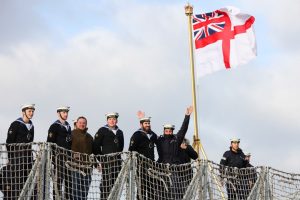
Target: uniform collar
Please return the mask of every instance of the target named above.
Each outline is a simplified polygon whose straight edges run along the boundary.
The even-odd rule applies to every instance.
[[[56,120],[54,123],[58,124],[66,128],[68,132],[71,128],[68,122],[66,120],[64,124],[62,124],[60,120]]]
[[[32,122],[30,119],[28,123],[26,123],[24,122],[22,117],[18,118],[16,121],[20,122],[20,123],[25,125],[29,131],[30,130],[31,130],[33,126]]]
[[[119,130],[118,126],[114,126],[116,127],[114,129],[110,128],[107,124],[103,126],[103,127],[108,129],[112,131],[113,130],[118,131]]]
[[[145,131],[141,128],[139,128],[138,131],[143,133],[147,135],[148,137],[150,134],[150,138],[153,134],[151,131],[147,132]]]
[[[15,121],[17,121],[23,124],[32,124],[32,121],[30,119],[28,123],[25,123],[22,117],[19,118]]]

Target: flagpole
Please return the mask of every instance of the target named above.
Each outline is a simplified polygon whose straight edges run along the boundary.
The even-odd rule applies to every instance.
[[[198,134],[198,119],[197,112],[196,97],[195,82],[194,61],[193,46],[192,27],[192,23],[193,7],[189,4],[185,6],[185,13],[188,18],[189,39],[190,62],[191,73],[192,83],[192,98],[194,110],[194,127],[193,144],[193,148],[195,149],[199,156],[200,158],[200,149],[205,159],[207,159],[206,153],[205,152],[202,146],[200,138]]]
[[[201,143],[200,136],[199,138],[198,131],[198,121],[197,114],[196,99],[195,80],[194,63],[193,44],[192,27],[192,23],[193,7],[189,4],[188,3],[185,7],[185,13],[187,17],[188,15],[189,36],[190,64],[191,69],[192,83],[192,94],[193,98],[194,114],[194,136],[193,147],[196,151],[198,154],[200,159],[200,155],[199,153],[201,149],[201,151],[203,155],[205,160],[207,160],[207,156]],[[225,196],[222,190],[222,185],[214,173],[212,173],[214,181],[215,180],[216,181],[218,190],[221,194],[223,200],[225,200]],[[213,169],[210,163],[208,163],[209,170],[213,172]]]

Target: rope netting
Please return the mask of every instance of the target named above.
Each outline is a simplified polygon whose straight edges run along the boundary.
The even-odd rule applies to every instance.
[[[68,199],[72,200],[97,199],[160,199],[165,200],[172,199],[209,199],[213,200],[224,199],[256,199],[285,200],[300,199],[300,174],[287,173],[268,167],[255,167],[239,169],[222,166],[208,160],[197,160],[188,164],[172,165],[154,162],[136,153],[126,152],[97,156],[78,153],[66,150],[50,143],[34,143],[30,144],[0,144],[0,191],[0,198],[5,199]]]

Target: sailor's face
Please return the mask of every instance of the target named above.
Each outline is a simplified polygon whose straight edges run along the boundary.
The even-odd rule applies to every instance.
[[[171,129],[164,129],[164,133],[165,135],[169,135],[173,134],[173,130]]]
[[[63,111],[59,112],[59,117],[63,120],[67,120],[68,116],[68,112],[66,111]]]
[[[29,119],[33,119],[32,118],[34,114],[34,109],[26,109],[24,112],[25,116]]]
[[[233,141],[235,142],[231,142],[231,146],[233,150],[237,151],[239,148],[239,142]]]
[[[147,132],[151,129],[151,125],[150,122],[144,122],[141,124],[141,128],[145,131]]]
[[[112,128],[116,126],[117,122],[117,119],[113,117],[111,117],[107,119],[107,123],[109,127],[113,127]]]

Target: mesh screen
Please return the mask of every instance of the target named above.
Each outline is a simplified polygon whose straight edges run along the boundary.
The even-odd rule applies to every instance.
[[[127,152],[98,156],[82,154],[66,150],[50,143],[32,143],[30,144],[0,144],[0,198],[5,199],[68,199],[72,200],[97,199],[160,199],[165,200],[170,199],[209,199],[213,200],[224,199],[259,199],[282,200],[300,199],[300,174],[287,173],[268,167],[257,167],[240,169],[221,166],[213,162],[204,160],[198,160],[188,164],[178,165],[171,165],[154,162],[136,153]]]

